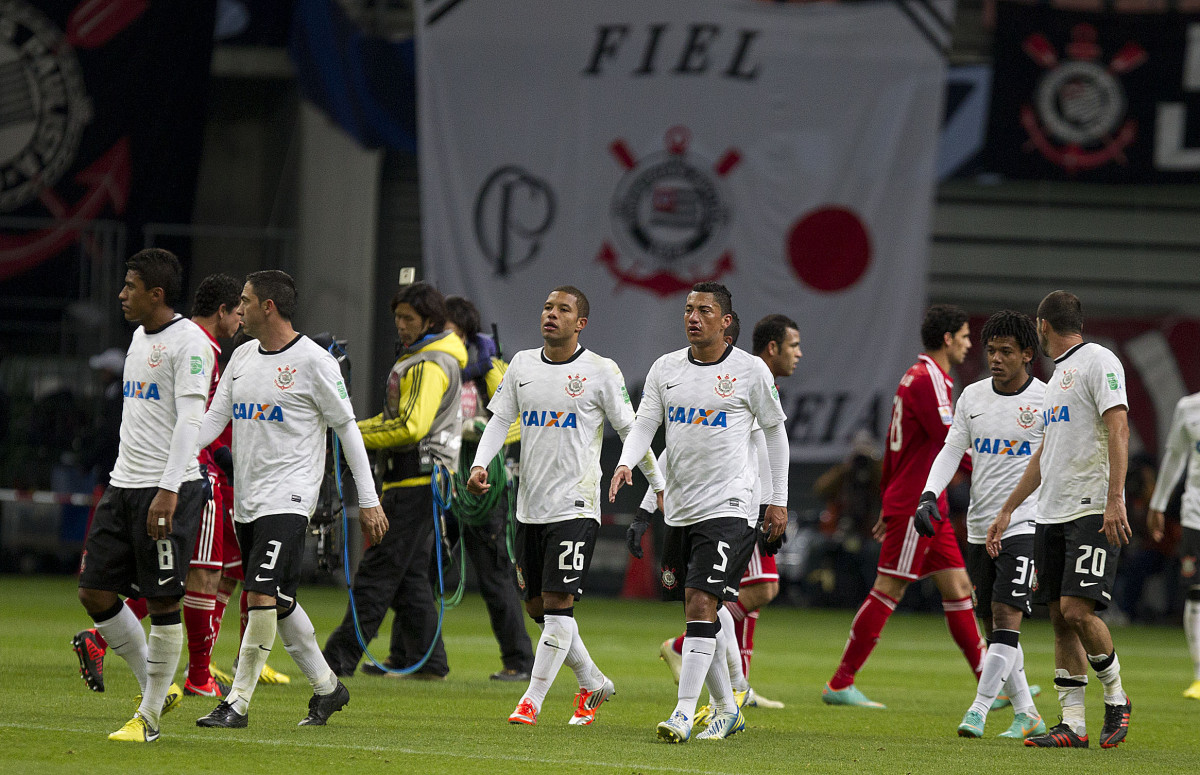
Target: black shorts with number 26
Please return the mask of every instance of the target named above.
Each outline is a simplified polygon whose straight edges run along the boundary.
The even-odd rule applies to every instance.
[[[518,583],[526,601],[541,596],[544,591],[569,594],[578,600],[583,594],[583,589],[599,530],[599,523],[590,516],[543,524],[532,524],[517,522],[515,551]]]

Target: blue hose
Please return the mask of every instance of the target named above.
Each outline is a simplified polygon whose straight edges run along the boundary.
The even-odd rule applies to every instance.
[[[340,441],[335,432],[333,449],[335,477],[339,499],[342,503],[343,529],[343,565],[350,605],[356,636],[366,658],[378,668],[386,673],[401,675],[409,675],[421,669],[429,659],[440,637],[445,613],[441,531],[442,515],[449,511],[452,498],[452,476],[442,464],[436,464],[431,476],[431,486],[433,493],[434,542],[438,574],[439,605],[437,625],[434,636],[425,653],[416,664],[403,668],[392,668],[384,665],[373,656],[361,631],[350,573],[349,550],[349,531],[344,499],[341,471]]]

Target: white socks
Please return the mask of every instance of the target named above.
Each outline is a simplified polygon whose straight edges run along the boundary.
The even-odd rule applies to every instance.
[[[1068,724],[1075,733],[1081,737],[1086,735],[1086,728],[1084,699],[1088,678],[1087,674],[1071,676],[1067,670],[1059,668],[1055,670],[1055,677],[1054,681],[1063,713],[1063,721]]]
[[[127,662],[137,681],[141,692],[145,694],[148,680],[147,669],[147,648],[146,635],[141,623],[131,609],[123,604],[119,604],[119,613],[103,621],[95,621],[95,627],[108,644],[108,648]]]
[[[305,675],[316,695],[328,695],[336,689],[337,678],[322,655],[315,636],[315,629],[304,609],[297,602],[289,614],[277,620],[277,630],[286,650]]]
[[[976,695],[970,709],[978,711],[986,717],[991,705],[1005,682],[1005,678],[1013,672],[1018,650],[1016,646],[1018,632],[1013,630],[994,630],[990,644],[984,657]]]
[[[146,665],[147,680],[138,712],[152,728],[159,729],[161,712],[175,673],[184,641],[184,629],[180,619],[180,613],[176,611],[173,617],[175,621],[170,624],[151,624],[147,646]]]
[[[1016,657],[1009,677],[1005,684],[1006,689],[1015,713],[1023,713],[1029,715],[1038,715],[1033,697],[1031,693],[1024,668],[1024,658],[1022,646],[1018,645]]]
[[[721,624],[721,629],[718,635],[718,642],[722,645],[727,666],[731,686],[734,691],[745,691],[749,689],[748,681],[743,670],[742,657],[737,642],[735,629],[736,625],[733,614],[726,605],[720,605],[718,609],[718,619]]]
[[[1088,655],[1088,660],[1104,688],[1104,700],[1107,705],[1125,705],[1126,699],[1120,676],[1120,664],[1115,651],[1108,655]]]
[[[536,647],[530,683],[524,696],[531,701],[539,711],[547,693],[570,650],[574,636],[574,620],[571,616],[547,614],[543,630]]]
[[[694,718],[701,687],[709,673],[717,647],[718,623],[703,621],[689,621],[686,625],[676,711],[682,712],[690,721]]]
[[[565,662],[574,672],[579,686],[588,691],[594,691],[600,688],[605,680],[605,676],[594,663],[580,635],[577,621],[572,617],[563,617],[568,619],[572,635],[571,644],[566,656]]]
[[[248,609],[247,624],[240,648],[237,668],[232,687],[226,700],[236,713],[246,714],[254,691],[263,667],[267,661],[276,636],[277,626],[277,612],[274,606],[268,607],[252,607]]]
[[[1189,599],[1185,601],[1183,622],[1186,639],[1194,668],[1194,680],[1200,681],[1200,599],[1190,599],[1197,588],[1193,587],[1189,592]]]

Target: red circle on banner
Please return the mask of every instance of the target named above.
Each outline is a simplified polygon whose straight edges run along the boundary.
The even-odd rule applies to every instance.
[[[792,269],[801,281],[815,290],[826,292],[840,291],[857,283],[870,264],[871,254],[870,238],[864,224],[854,212],[842,207],[832,206],[815,209],[801,217],[790,229],[787,240],[787,256]]]

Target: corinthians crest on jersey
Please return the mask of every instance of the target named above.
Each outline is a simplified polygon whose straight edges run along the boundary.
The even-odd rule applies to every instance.
[[[294,386],[296,369],[287,364],[277,369],[277,374],[274,380],[274,384],[279,388],[283,390],[289,390]]]
[[[597,258],[620,282],[642,287],[660,296],[672,295],[703,281],[715,281],[734,268],[732,251],[728,249],[727,234],[731,218],[730,197],[723,180],[735,171],[742,159],[739,151],[730,147],[715,161],[692,149],[691,132],[684,126],[673,126],[665,132],[664,149],[639,159],[628,142],[618,138],[609,146],[613,157],[625,171],[614,192],[609,214],[614,242],[604,241]]]

